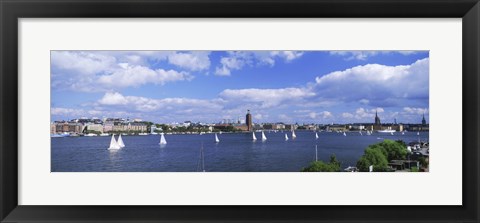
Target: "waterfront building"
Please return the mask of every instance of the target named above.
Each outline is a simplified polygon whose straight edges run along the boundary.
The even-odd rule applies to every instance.
[[[51,123],[50,128],[50,134],[55,134],[56,132],[56,124],[55,123]]]
[[[113,130],[111,131],[118,132],[126,132],[130,131],[137,132],[147,132],[147,126],[145,123],[139,122],[129,122],[127,123],[115,123],[113,126]]]
[[[98,132],[103,133],[103,129],[104,129],[103,125],[99,124],[87,124],[86,126],[86,130],[89,131],[94,131]]]
[[[408,131],[429,131],[429,126],[428,124],[424,125],[418,124],[409,124],[408,127]]]
[[[426,120],[424,114],[423,115],[422,119],[421,124],[405,124],[403,127],[403,129],[410,131],[429,131],[429,124],[426,123]]]
[[[105,132],[105,133],[113,131],[114,122],[112,121],[105,121],[103,127],[103,132]]]
[[[59,133],[65,132],[72,133],[79,133],[83,132],[84,128],[83,124],[74,122],[58,122],[60,123],[55,123],[55,131]],[[52,131],[52,126],[51,129]]]
[[[252,120],[252,115],[250,114],[250,110],[247,110],[246,119],[247,131],[253,131]]]
[[[404,131],[404,127],[403,124],[397,124],[396,127],[397,127],[396,130],[400,132]]]
[[[62,132],[68,132],[69,130],[68,123],[62,123],[61,125],[60,123],[60,128],[56,128],[58,129]]]
[[[84,131],[85,127],[82,123],[69,123],[69,132],[72,133],[82,133]]]
[[[347,126],[345,125],[329,125],[331,126],[327,126],[327,131],[332,131],[334,132],[339,131],[343,131],[341,132],[347,131]]]
[[[364,130],[365,128],[365,126],[363,125],[351,125],[350,128],[350,130]]]
[[[276,123],[276,129],[281,130],[285,129],[285,124],[281,123]]]
[[[316,130],[317,128],[317,126],[313,124],[304,124],[303,127],[304,129],[309,130]]]
[[[235,128],[242,131],[248,131],[248,126],[246,125],[234,125]]]
[[[132,122],[134,123],[129,123],[130,130],[133,131],[147,132],[148,127],[147,124],[146,124],[142,122]]]
[[[285,124],[284,127],[285,125],[284,129],[287,130],[296,130],[298,126],[299,125],[293,124]]]
[[[276,129],[276,125],[275,125],[271,123],[266,123],[264,124],[263,125],[263,129],[268,130],[272,130]]]
[[[234,127],[230,124],[226,123],[219,123],[221,124],[216,124],[213,126],[215,130],[224,131],[228,131],[228,129]]]

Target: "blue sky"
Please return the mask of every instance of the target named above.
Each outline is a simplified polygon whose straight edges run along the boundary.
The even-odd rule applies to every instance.
[[[428,123],[429,109],[429,51],[51,51],[51,112],[52,120],[68,120],[81,117],[107,117],[138,118],[159,123],[183,122],[187,120],[195,122],[219,122],[225,119],[243,120],[247,109],[251,110],[255,122],[318,123],[341,123],[372,122],[377,110],[382,122],[419,123],[424,113]]]

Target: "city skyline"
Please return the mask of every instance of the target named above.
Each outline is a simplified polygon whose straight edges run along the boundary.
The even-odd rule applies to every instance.
[[[336,123],[371,123],[377,111],[383,123],[393,123],[395,118],[398,123],[419,123],[423,114],[429,123],[429,51],[238,51],[234,52],[218,51],[72,51],[51,51],[51,120],[68,120],[80,117],[123,117],[138,118],[159,123],[167,123],[184,121],[216,123],[221,120],[243,118],[247,110],[251,109],[254,122],[317,123],[323,124]]]

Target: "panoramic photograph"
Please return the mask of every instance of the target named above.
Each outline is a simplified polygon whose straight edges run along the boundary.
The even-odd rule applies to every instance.
[[[50,112],[51,172],[345,172],[429,172],[429,51],[285,51],[268,50],[256,51],[105,51],[56,50],[50,52],[51,90]]]

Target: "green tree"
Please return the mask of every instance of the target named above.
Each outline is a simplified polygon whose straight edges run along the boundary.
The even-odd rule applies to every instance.
[[[336,172],[340,170],[338,169],[336,169],[335,166],[328,163],[326,163],[322,161],[314,161],[307,167],[302,169],[301,171],[304,172]]]
[[[339,171],[340,169],[341,163],[338,161],[335,154],[332,154],[330,157],[330,164],[337,168]]]
[[[371,147],[369,146],[365,151],[363,156],[357,161],[357,167],[360,171],[364,172],[368,172],[371,165],[373,165],[373,171],[378,172],[383,172],[387,170],[388,166],[388,161],[384,152],[378,147]]]
[[[316,161],[312,162],[309,166],[302,169],[301,171],[304,172],[338,172],[341,170],[340,166],[341,164],[337,159],[334,153],[330,157],[330,163],[326,163],[322,161]]]
[[[404,142],[400,141],[385,140],[379,143],[368,146],[363,155],[357,162],[357,168],[361,171],[369,171],[369,166],[373,164],[373,171],[379,172],[388,170],[388,161],[397,159],[401,160],[406,158],[408,151]]]
[[[396,141],[388,140],[383,140],[385,141],[381,142],[379,146],[385,150],[387,154],[387,159],[389,160],[402,159],[406,159],[406,154],[407,156],[408,151],[406,148],[406,144],[405,146],[403,142],[401,143]]]

